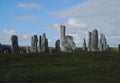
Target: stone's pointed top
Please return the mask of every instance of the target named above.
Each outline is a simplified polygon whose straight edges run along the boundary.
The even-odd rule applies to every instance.
[[[60,27],[65,27],[63,28],[67,27],[64,25],[60,25]]]
[[[92,32],[92,33],[97,32],[99,31],[96,29],[95,28]]]
[[[97,29],[93,29],[93,31],[99,31]]]
[[[44,32],[42,36],[42,37],[46,38],[46,34]]]

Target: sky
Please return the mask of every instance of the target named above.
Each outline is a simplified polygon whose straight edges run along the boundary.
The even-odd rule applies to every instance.
[[[69,35],[73,36],[75,42],[77,46],[77,47],[81,47],[83,43],[83,39],[85,38],[87,43],[88,39],[88,32],[94,30],[92,29],[97,29],[100,35],[100,33],[102,33],[106,36],[108,45],[111,46],[115,46],[117,47],[120,42],[120,0],[0,0],[0,43],[5,44],[11,44],[11,39],[10,39],[12,35],[17,35],[18,37],[19,45],[23,46],[30,46],[31,44],[31,36],[36,35],[41,35],[45,32],[48,39],[49,45],[50,46],[55,46],[55,41],[60,38],[60,25],[65,25],[66,27],[66,34]]]

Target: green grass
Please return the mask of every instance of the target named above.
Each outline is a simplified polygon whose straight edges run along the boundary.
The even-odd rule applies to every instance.
[[[29,54],[0,54],[0,83],[120,83],[120,53],[114,52],[109,52],[111,53],[105,52],[101,53],[97,52],[98,53],[80,52],[74,52],[72,53],[54,53],[50,54],[46,53],[34,54],[35,53]]]

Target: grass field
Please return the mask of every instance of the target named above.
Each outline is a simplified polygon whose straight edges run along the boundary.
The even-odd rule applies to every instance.
[[[32,54],[0,54],[0,83],[120,83],[120,53],[110,52],[98,53],[100,52],[95,53],[83,52],[75,52],[71,53],[58,53],[46,54],[48,53]]]

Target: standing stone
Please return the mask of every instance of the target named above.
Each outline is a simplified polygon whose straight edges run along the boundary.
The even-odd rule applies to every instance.
[[[31,41],[31,52],[35,52],[36,54],[37,50],[37,47],[38,39],[37,35],[33,35],[35,36],[32,36]]]
[[[92,32],[91,39],[91,51],[93,52],[98,51],[98,32],[95,28]]]
[[[90,31],[88,34],[88,50],[90,53],[91,49],[91,37],[92,33]]]
[[[60,45],[61,51],[68,52],[74,51],[76,49],[76,45],[74,41],[73,42],[73,37],[68,35],[69,36],[66,36],[65,31],[66,31],[66,27],[63,25],[61,25],[60,28]]]
[[[101,33],[99,43],[99,51],[106,51],[107,49],[107,42],[105,37],[106,36]]]
[[[85,38],[84,37],[83,46],[83,51],[87,51],[86,42]]]
[[[103,51],[106,51],[107,49],[107,44],[106,39],[104,34],[103,39]]]
[[[47,52],[48,50],[48,38],[47,40],[46,36],[44,32],[43,35],[41,37],[41,52]]]
[[[61,51],[65,51],[65,48],[63,44],[65,40],[65,36],[66,30],[65,32],[66,28],[64,25],[61,25],[60,28],[60,45]]]
[[[11,36],[11,40],[12,44],[11,49],[12,52],[18,52],[19,51],[18,48],[19,47],[18,44],[18,37],[16,35],[12,35],[14,36]]]
[[[55,51],[58,52],[60,51],[60,40],[58,39],[55,44]]]
[[[76,45],[74,41],[73,42],[73,37],[71,36],[65,36],[65,41],[64,39],[63,45],[65,49],[63,50],[66,52],[70,52],[75,50],[76,49]]]
[[[37,47],[38,39],[37,35],[34,35],[34,50],[35,54],[37,51]]]
[[[40,53],[41,51],[41,34],[39,37],[39,44],[38,49]]]

